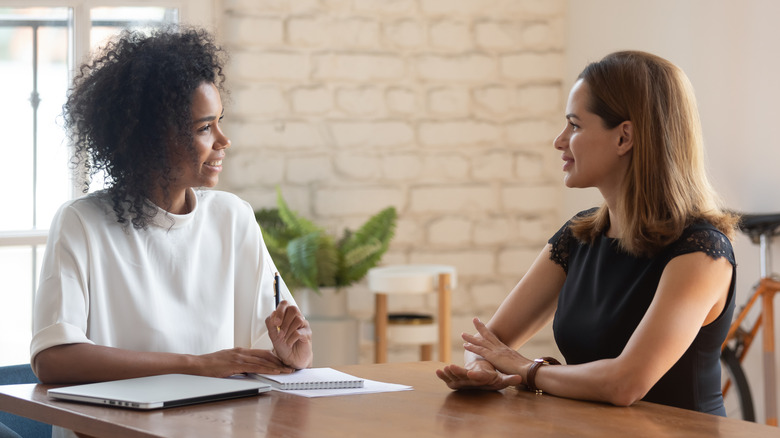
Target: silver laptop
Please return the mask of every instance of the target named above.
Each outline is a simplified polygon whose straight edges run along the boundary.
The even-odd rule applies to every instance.
[[[177,406],[256,395],[270,390],[272,386],[253,379],[229,378],[218,378],[179,374],[167,374],[146,377],[64,387],[48,390],[48,395],[55,398],[96,404],[146,410]]]

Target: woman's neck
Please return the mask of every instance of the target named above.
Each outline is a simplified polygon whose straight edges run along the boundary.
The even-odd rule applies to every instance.
[[[622,234],[622,224],[612,207],[608,207],[609,226],[606,232],[607,237],[615,239],[619,238]]]
[[[605,202],[608,208],[609,226],[605,233],[608,238],[621,238],[624,224],[622,219],[619,215],[618,212],[616,196],[605,196]],[[603,190],[601,195],[604,195]]]
[[[187,194],[190,189],[186,188],[186,189],[172,191],[166,196],[159,190],[151,196],[151,200],[154,204],[172,214],[182,215],[189,213],[192,209]]]

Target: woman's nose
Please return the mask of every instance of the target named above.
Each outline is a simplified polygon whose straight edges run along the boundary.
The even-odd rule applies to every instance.
[[[561,150],[565,148],[567,139],[565,137],[565,130],[562,132],[554,139],[553,144],[555,149],[560,150]]]
[[[226,149],[230,147],[231,145],[231,141],[220,129],[220,134],[215,144],[215,149]]]

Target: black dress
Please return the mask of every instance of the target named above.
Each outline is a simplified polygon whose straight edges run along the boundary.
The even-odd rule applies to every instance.
[[[736,267],[732,246],[728,238],[709,223],[701,221],[688,227],[679,239],[652,258],[634,257],[620,250],[615,239],[601,235],[591,244],[583,244],[574,237],[567,222],[549,241],[552,246],[550,258],[566,271],[566,280],[560,292],[553,327],[556,343],[568,364],[579,364],[618,356],[621,352],[651,304],[662,273],[667,263],[676,256],[694,252],[703,252],[715,259],[725,256],[732,265],[732,279],[725,308],[716,320],[701,328],[692,344],[672,368],[656,383],[642,400],[708,413],[725,416],[721,388],[721,368],[719,360],[721,345],[726,336],[733,316]],[[578,214],[591,214],[592,209]]]

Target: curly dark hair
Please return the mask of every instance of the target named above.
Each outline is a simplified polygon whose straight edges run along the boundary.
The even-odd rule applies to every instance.
[[[212,83],[224,92],[223,66],[227,57],[226,51],[216,45],[212,35],[203,29],[180,26],[167,26],[145,33],[138,31],[124,30],[96,53],[93,59],[80,67],[63,108],[64,125],[75,148],[73,163],[75,168],[85,169],[91,177],[102,171],[106,177],[106,185],[119,223],[126,227],[130,222],[135,229],[145,229],[156,210],[149,200],[152,188],[161,188],[167,198],[171,181],[171,159],[176,145],[192,151],[191,107],[193,95],[198,86],[205,82]],[[84,192],[88,192],[89,178],[84,183]]]

